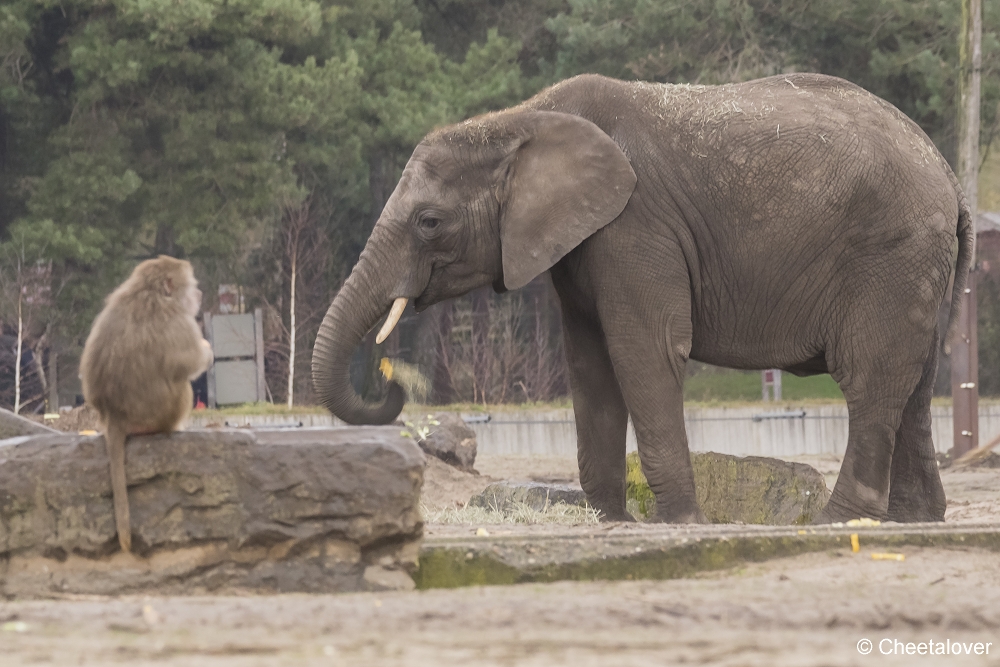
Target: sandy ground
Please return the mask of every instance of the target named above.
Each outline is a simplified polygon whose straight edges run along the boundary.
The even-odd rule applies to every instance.
[[[873,561],[864,546],[859,554],[833,550],[706,574],[692,579],[657,582],[575,582],[375,594],[220,597],[134,597],[0,602],[0,665],[153,665],[207,667],[282,665],[475,666],[483,665],[552,666],[704,664],[721,665],[1000,665],[1000,554],[978,550],[904,548],[905,561]],[[489,457],[476,462],[481,475],[468,475],[432,460],[427,471],[424,502],[430,507],[458,506],[496,479],[531,479],[567,483],[577,478],[573,459]],[[1000,469],[944,470],[943,477],[949,499],[949,522],[997,522],[1000,510]],[[895,640],[905,642],[947,642],[982,643],[982,655],[882,655],[879,647],[891,651]],[[805,460],[818,467],[832,485],[839,461]],[[859,654],[858,645],[865,638],[873,643],[872,655]]]
[[[499,665],[552,666],[704,664],[727,665],[1000,665],[1000,558],[991,552],[910,548],[904,562],[872,561],[865,550],[854,556],[846,550],[811,554],[715,573],[693,579],[658,582],[570,582],[403,593],[326,596],[293,595],[260,597],[140,598],[0,602],[0,627],[24,629],[0,633],[0,664],[233,666],[237,665],[301,665],[458,666]],[[991,643],[988,655],[938,656],[880,655],[879,646],[890,651],[894,642],[938,642]],[[865,638],[873,643],[874,655],[859,655],[858,643]]]

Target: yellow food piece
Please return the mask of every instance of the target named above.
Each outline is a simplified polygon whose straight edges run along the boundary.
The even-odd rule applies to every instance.
[[[846,526],[856,527],[854,526],[869,527],[874,527],[880,525],[880,521],[867,518],[860,518],[858,519],[853,519],[846,522]]]
[[[98,431],[90,429],[80,430],[78,434],[83,435],[89,436],[98,435]]]
[[[898,553],[872,553],[871,555],[873,560],[882,560],[901,561],[905,561],[905,555]]]
[[[379,369],[385,378],[387,380],[391,380],[393,375],[393,369],[392,365],[390,361],[387,357],[381,359]]]
[[[857,553],[860,548],[859,541],[859,537],[856,533],[850,535],[851,546],[852,548],[852,552]]]

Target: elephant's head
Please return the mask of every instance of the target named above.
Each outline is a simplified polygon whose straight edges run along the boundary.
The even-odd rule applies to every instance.
[[[373,230],[360,259],[330,307],[318,332],[312,363],[314,385],[323,404],[335,415],[352,424],[379,424],[391,422],[402,409],[405,394],[397,384],[390,382],[388,394],[381,403],[367,403],[356,394],[349,380],[349,359],[368,331],[390,310],[390,315],[379,335],[379,342],[391,331],[409,298],[418,310],[490,283],[498,290],[520,288],[549,268],[590,235],[616,218],[623,211],[637,180],[626,156],[612,139],[589,120],[563,113],[515,109],[477,118],[433,132],[417,146]]]

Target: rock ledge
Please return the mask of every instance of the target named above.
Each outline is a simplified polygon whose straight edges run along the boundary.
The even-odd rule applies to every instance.
[[[424,465],[422,452],[393,427],[277,431],[210,430],[131,438],[127,444],[127,468],[135,555],[123,554],[117,549],[105,445],[102,436],[34,435],[0,441],[0,595],[26,597],[71,593],[82,594],[245,592],[324,592],[410,588],[423,530],[418,505]]]

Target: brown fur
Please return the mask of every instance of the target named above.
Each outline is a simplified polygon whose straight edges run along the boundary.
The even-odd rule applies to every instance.
[[[201,296],[190,263],[162,255],[139,264],[128,279],[107,298],[105,307],[95,320],[82,355],[80,371],[85,399],[99,413],[109,455],[116,525],[122,551],[131,551],[131,532],[125,473],[125,441],[128,435],[171,432],[180,428],[191,409],[193,396],[190,383],[211,365],[213,357],[209,344],[203,338],[195,317],[200,308]]]

